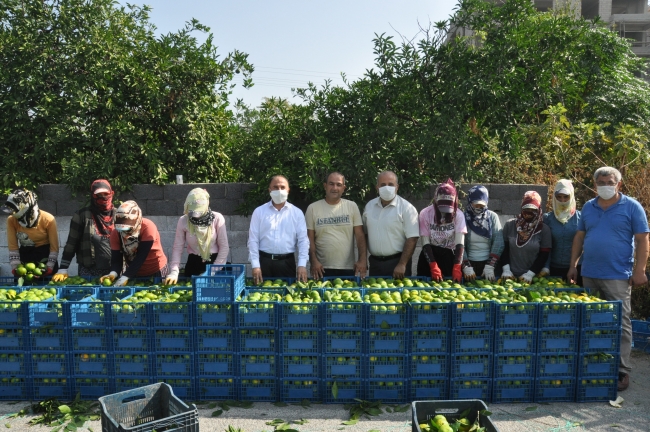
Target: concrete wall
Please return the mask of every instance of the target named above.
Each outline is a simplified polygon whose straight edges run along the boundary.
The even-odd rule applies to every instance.
[[[177,222],[183,211],[183,205],[188,192],[195,187],[203,187],[210,193],[212,209],[223,214],[226,221],[230,250],[229,261],[235,263],[248,263],[247,238],[250,218],[236,214],[236,209],[243,201],[244,193],[252,187],[251,184],[191,184],[158,186],[154,185],[135,185],[132,192],[117,196],[121,201],[135,200],[143,210],[144,216],[154,221],[161,235],[162,244],[169,260],[171,254]],[[42,185],[37,190],[40,208],[55,215],[58,227],[60,247],[63,248],[67,239],[71,216],[80,208],[87,204],[86,197],[71,194],[66,185]],[[522,196],[527,190],[536,190],[542,197],[545,207],[548,187],[541,185],[516,185],[486,184],[490,194],[489,208],[499,214],[502,223],[518,213]],[[0,216],[0,275],[11,274],[8,259],[6,228],[6,216]],[[406,197],[419,211],[429,205],[436,186],[431,186],[423,196],[415,198]],[[462,185],[461,190],[461,203],[466,204],[465,192],[473,185]],[[420,251],[419,243],[414,256],[414,273]],[[69,273],[75,275],[78,268],[74,259]]]

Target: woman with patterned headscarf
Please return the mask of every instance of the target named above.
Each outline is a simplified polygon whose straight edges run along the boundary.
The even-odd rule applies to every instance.
[[[91,185],[90,205],[82,208],[74,214],[71,220],[67,241],[63,251],[60,269],[51,279],[55,282],[65,281],[68,276],[68,269],[72,260],[76,255],[78,266],[78,275],[83,276],[101,276],[110,272],[111,255],[110,236],[114,228],[114,219],[116,210],[113,205],[114,192],[109,182],[103,179],[97,179]]]
[[[3,211],[11,214],[7,220],[7,235],[10,263],[14,276],[16,267],[22,263],[33,263],[37,264],[47,260],[45,276],[49,276],[57,270],[59,247],[57,227],[54,215],[39,209],[37,202],[37,195],[31,191],[22,188],[13,191],[7,198]]]
[[[185,245],[187,245],[188,258],[185,266],[184,275],[188,277],[202,274],[206,269],[206,264],[225,264],[229,253],[229,247],[224,217],[220,213],[212,211],[209,206],[210,197],[207,191],[201,188],[195,188],[188,194],[184,206],[184,215],[178,220],[170,267],[170,272],[165,281],[166,284],[174,284],[178,281],[181,256]]]
[[[544,224],[540,195],[534,191],[529,191],[524,194],[521,206],[521,212],[517,217],[507,221],[503,229],[504,249],[501,259],[501,264],[503,269],[502,278],[518,278],[522,281],[528,283],[542,270],[550,253],[552,245],[552,240],[550,228]]]
[[[456,189],[452,180],[448,180],[437,187],[431,205],[422,210],[419,215],[420,235],[424,245],[418,260],[417,271],[418,276],[429,276],[436,281],[440,281],[445,277],[450,277],[458,283],[462,280],[461,264],[464,251],[464,237],[467,232],[464,215],[458,211],[458,198]]]
[[[478,274],[491,281],[495,281],[495,268],[504,248],[501,224],[497,215],[488,209],[489,194],[487,188],[481,185],[476,185],[468,190],[468,205],[464,213],[466,224],[469,230],[465,238],[465,252],[463,264],[463,272],[465,280],[474,280]]]
[[[160,234],[155,224],[150,220],[142,217],[142,211],[134,201],[126,201],[120,205],[116,212],[114,229],[110,236],[111,256],[111,272],[107,275],[101,277],[100,282],[109,279],[114,282],[113,286],[124,286],[130,278],[139,277],[145,278],[156,277],[165,277],[167,273],[167,259],[162,248]],[[119,279],[115,280],[120,275]]]
[[[581,212],[576,209],[576,203],[574,190],[571,180],[560,179],[555,186],[553,197],[553,211],[544,214],[544,224],[550,227],[552,238],[552,250],[550,256],[540,274],[541,275],[549,275],[555,277],[561,277],[566,279],[570,266],[573,239],[577,231],[579,222],[581,218]],[[582,285],[582,279],[580,276],[581,265],[578,265],[578,285]]]

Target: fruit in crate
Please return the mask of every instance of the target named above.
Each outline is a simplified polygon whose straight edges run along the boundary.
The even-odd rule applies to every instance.
[[[138,290],[133,295],[115,302],[111,308],[115,311],[121,311],[126,313],[133,312],[134,308],[133,307],[134,304],[154,302],[161,303],[184,303],[192,301],[192,290],[178,290],[170,291],[165,288],[159,288],[161,289]]]
[[[14,289],[4,289],[0,289],[0,302],[37,302],[46,300],[55,297],[57,293],[56,288],[33,288],[19,292]]]
[[[87,286],[93,286],[94,284],[86,279],[82,277],[78,276],[73,276],[61,281],[57,282],[51,281],[47,285],[60,286],[68,286],[72,285]]]
[[[363,302],[360,291],[358,290],[353,291],[345,290],[333,289],[335,290],[325,290],[323,296],[324,302],[349,303],[359,303]],[[344,305],[340,305],[340,309],[344,309]]]

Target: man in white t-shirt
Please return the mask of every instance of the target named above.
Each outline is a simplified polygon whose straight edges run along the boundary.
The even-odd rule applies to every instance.
[[[312,277],[319,279],[325,276],[350,276],[359,275],[365,278],[366,270],[366,244],[361,216],[357,204],[353,202],[342,198],[345,188],[345,178],[340,172],[332,172],[328,176],[324,185],[326,195],[324,199],[313,203],[308,207],[305,215],[310,246],[310,260]],[[359,257],[355,262],[354,241],[356,240]]]

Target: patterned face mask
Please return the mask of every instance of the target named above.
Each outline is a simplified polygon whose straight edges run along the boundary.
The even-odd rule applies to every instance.
[[[37,195],[29,190],[21,189],[17,189],[9,195],[5,204],[5,209],[10,213],[11,213],[21,226],[28,228],[34,228],[38,223],[40,213],[37,202]]]

